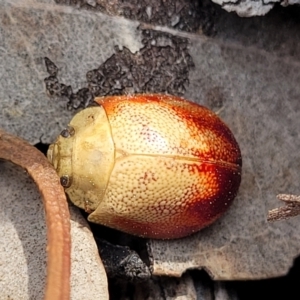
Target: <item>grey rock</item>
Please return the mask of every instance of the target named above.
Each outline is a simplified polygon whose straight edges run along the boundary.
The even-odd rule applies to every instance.
[[[0,161],[0,188],[1,192],[0,203],[0,288],[0,300],[13,299],[18,300],[43,299],[46,275],[46,226],[44,216],[44,211],[41,197],[34,183],[24,170],[8,162]],[[71,257],[71,299],[87,299],[92,300],[98,297],[102,299],[108,299],[108,289],[105,271],[99,256],[95,242],[87,224],[76,207],[70,206],[71,220],[71,238],[72,242]]]
[[[155,274],[179,276],[188,268],[204,268],[216,279],[255,279],[279,276],[286,273],[299,253],[299,222],[297,218],[281,223],[267,224],[266,219],[268,210],[279,205],[275,197],[279,193],[298,193],[299,169],[299,94],[299,57],[298,53],[299,37],[297,28],[275,26],[265,35],[260,31],[245,30],[243,37],[237,29],[236,34],[230,35],[238,22],[235,18],[231,25],[231,32],[225,30],[214,38],[207,38],[200,34],[191,34],[164,27],[140,25],[152,30],[156,30],[189,40],[188,50],[194,64],[188,73],[188,83],[184,97],[205,105],[216,111],[232,130],[240,145],[243,157],[242,184],[237,198],[226,215],[209,228],[182,240],[149,242]],[[128,48],[133,54],[143,48],[139,23],[118,17],[109,17],[98,12],[77,9],[44,1],[1,1],[0,58],[1,63],[0,90],[0,127],[35,143],[41,140],[50,143],[67,124],[74,112],[67,111],[64,99],[50,99],[45,92],[44,78],[48,76],[43,60],[46,55],[57,65],[60,82],[71,85],[74,91],[85,85],[87,72],[97,68],[114,54],[115,46]]]

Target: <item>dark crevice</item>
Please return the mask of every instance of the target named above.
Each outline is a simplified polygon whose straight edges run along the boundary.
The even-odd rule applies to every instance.
[[[44,143],[40,142],[39,142],[33,146],[37,147],[36,148],[46,155],[49,147],[49,144]]]
[[[277,278],[261,280],[247,281],[243,281],[227,282],[226,285],[232,289],[236,290],[239,300],[250,300],[254,299],[259,300],[272,299],[277,300],[281,299],[296,300],[300,299],[299,281],[300,275],[300,256],[295,261],[293,266],[287,275]]]

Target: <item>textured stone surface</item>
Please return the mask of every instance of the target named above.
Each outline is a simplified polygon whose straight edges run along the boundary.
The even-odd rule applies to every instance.
[[[222,8],[229,12],[235,12],[241,17],[245,17],[262,16],[268,13],[274,6],[277,2],[283,6],[293,5],[296,4],[300,4],[300,0],[265,0],[267,1],[262,0],[256,1],[258,0],[235,0],[231,1],[217,0],[211,0],[214,2],[222,6]]]
[[[188,78],[189,72],[194,66],[188,51],[188,39],[175,36],[167,33],[145,29],[141,31],[142,42],[143,46],[139,51],[132,53],[128,48],[116,46],[113,54],[102,64],[98,68],[90,70],[86,73],[87,82],[82,84],[81,88],[75,92],[70,85],[60,82],[58,67],[50,59],[45,59],[47,70],[50,76],[44,79],[47,91],[51,96],[64,97],[68,99],[67,107],[71,109],[75,109],[93,104],[95,97],[111,95],[117,95],[137,93],[168,93],[174,95],[183,95],[188,85]]]
[[[59,75],[62,82],[69,82],[75,91],[85,80],[86,72],[102,63],[113,53],[115,45],[125,46],[133,52],[140,48],[140,40],[136,30],[138,23],[129,22],[122,18],[115,18],[86,11],[79,11],[75,9],[54,4],[27,0],[29,1],[7,1],[1,2],[0,17],[0,34],[1,38],[0,57],[1,68],[0,73],[0,96],[1,102],[0,119],[2,128],[36,144],[40,139],[44,142],[49,143],[55,139],[57,133],[66,125],[72,114],[65,110],[65,104],[59,99],[50,99],[45,92],[44,79],[47,75],[44,60],[45,55],[59,64]]]
[[[242,183],[237,198],[227,215],[210,227],[193,236],[181,241],[151,241],[154,260],[154,273],[179,275],[187,268],[202,266],[216,279],[233,279],[266,278],[285,274],[292,263],[292,258],[298,254],[299,238],[298,231],[299,221],[294,219],[284,223],[267,224],[266,219],[268,209],[276,206],[276,195],[285,191],[297,194],[299,177],[299,159],[297,150],[300,145],[297,129],[300,125],[298,114],[300,107],[298,99],[300,93],[299,80],[299,63],[296,59],[292,60],[271,55],[269,53],[235,44],[225,44],[199,38],[191,42],[190,52],[195,64],[195,70],[191,71],[189,88],[185,96],[214,109],[232,130],[241,148],[243,159]]]
[[[0,300],[13,299],[43,299],[46,274],[46,230],[43,205],[38,191],[33,181],[22,169],[4,161],[0,161],[0,188],[1,192],[0,203],[0,291],[1,289]],[[102,263],[99,258],[98,252],[92,235],[86,223],[76,208],[70,207],[71,219],[72,256],[71,283],[71,299],[94,299],[98,297],[102,299],[108,299],[107,283],[106,276]]]

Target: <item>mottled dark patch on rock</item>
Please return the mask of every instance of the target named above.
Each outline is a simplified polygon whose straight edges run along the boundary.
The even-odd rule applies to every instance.
[[[95,97],[111,95],[117,95],[143,93],[167,93],[182,96],[184,93],[189,83],[188,77],[190,69],[195,67],[193,61],[188,51],[188,42],[187,38],[177,37],[170,34],[151,30],[142,30],[143,41],[144,47],[139,51],[133,54],[128,48],[119,49],[119,47],[115,47],[115,53],[97,68],[87,72],[86,77],[87,85],[74,93],[71,86],[60,82],[57,78],[57,67],[47,57],[45,60],[49,77],[45,78],[46,89],[50,96],[66,97],[68,100],[68,109],[76,109],[82,107],[86,107],[92,104]]]
[[[226,98],[221,88],[219,87],[213,87],[207,91],[205,96],[207,100],[207,102],[210,108],[215,109],[219,109],[223,106],[225,101],[226,101]]]

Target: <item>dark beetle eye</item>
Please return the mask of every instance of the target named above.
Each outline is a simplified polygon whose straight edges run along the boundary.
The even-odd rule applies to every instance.
[[[60,134],[62,137],[67,138],[73,136],[75,133],[75,131],[73,127],[69,126],[63,130],[62,131]]]
[[[60,178],[60,182],[62,186],[66,188],[71,186],[71,180],[70,176],[66,175],[64,175]]]

